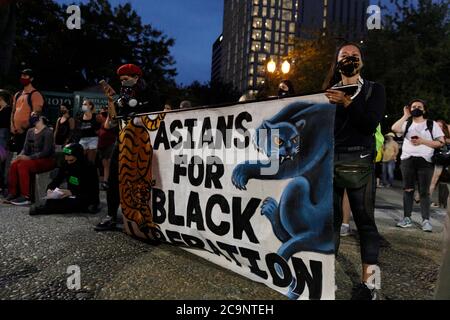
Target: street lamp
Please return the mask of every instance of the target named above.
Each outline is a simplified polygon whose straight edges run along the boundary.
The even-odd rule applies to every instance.
[[[283,74],[285,74],[285,75],[289,73],[290,71],[291,66],[289,62],[288,61],[284,61],[282,65],[282,68],[281,69]]]
[[[274,73],[276,70],[276,65],[275,61],[271,60],[268,64],[267,67],[267,71],[270,73]]]

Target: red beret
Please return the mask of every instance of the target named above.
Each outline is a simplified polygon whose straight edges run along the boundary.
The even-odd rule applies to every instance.
[[[140,77],[142,77],[143,73],[141,69],[137,66],[133,64],[126,64],[122,66],[117,70],[117,75],[120,76],[129,75],[127,76],[137,75]]]

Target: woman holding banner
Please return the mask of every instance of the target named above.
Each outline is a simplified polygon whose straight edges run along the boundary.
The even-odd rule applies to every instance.
[[[377,270],[380,242],[380,238],[374,217],[375,191],[374,161],[375,157],[375,132],[383,117],[386,103],[385,88],[380,84],[361,78],[361,72],[364,60],[361,48],[357,44],[347,43],[338,48],[332,68],[325,84],[326,96],[332,104],[336,104],[335,141],[334,196],[334,230],[336,251],[338,255],[340,240],[340,230],[343,218],[342,205],[345,190],[347,190],[350,205],[358,231],[361,246],[362,272],[362,283],[354,289],[352,300],[375,300],[377,285],[373,280],[378,276]]]

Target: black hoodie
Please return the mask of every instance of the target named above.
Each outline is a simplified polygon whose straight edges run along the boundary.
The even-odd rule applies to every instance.
[[[53,190],[61,185],[65,181],[68,183],[68,188],[71,192],[84,206],[97,205],[99,204],[99,181],[96,167],[84,159],[78,160],[72,165],[66,163],[59,169],[58,174],[48,186],[47,189]]]

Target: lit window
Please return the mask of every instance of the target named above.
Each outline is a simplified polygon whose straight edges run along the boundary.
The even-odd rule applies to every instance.
[[[283,10],[283,16],[282,14],[283,20],[291,21],[292,19],[292,12],[287,10]]]
[[[263,28],[262,27],[262,19],[260,18],[254,18],[253,21],[253,27],[259,29]]]
[[[296,30],[295,23],[290,23],[289,26],[289,32],[291,33],[295,33],[295,28]]]

